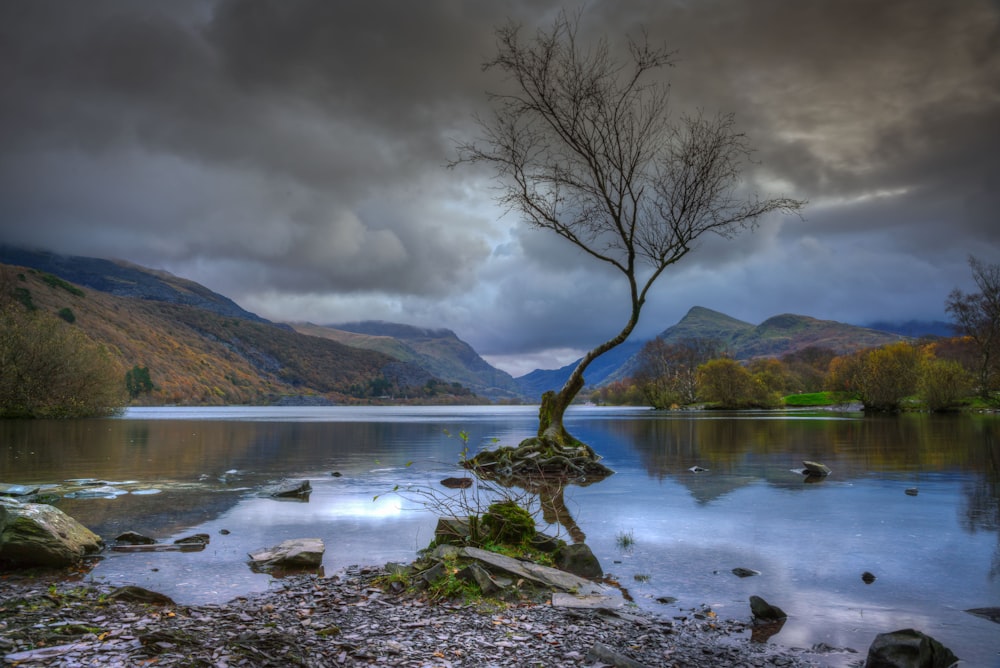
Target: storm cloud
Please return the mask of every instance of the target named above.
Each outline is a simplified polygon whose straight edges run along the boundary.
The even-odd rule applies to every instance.
[[[625,284],[553,235],[532,229],[496,207],[490,173],[448,168],[458,141],[476,136],[475,115],[489,112],[486,92],[505,85],[480,67],[495,51],[494,29],[512,19],[529,31],[578,6],[553,2],[366,2],[211,0],[3,0],[0,4],[0,240],[69,253],[124,259],[196,280],[268,318],[326,323],[375,318],[452,329],[492,361],[516,373],[565,363],[619,330],[627,316]],[[784,311],[857,323],[889,319],[942,319],[949,290],[971,288],[967,257],[1000,262],[1000,4],[992,0],[802,0],[607,1],[582,5],[581,31],[588,39],[605,35],[616,49],[641,32],[677,51],[669,72],[674,109],[732,112],[757,150],[747,184],[763,192],[809,200],[803,218],[774,216],[736,240],[709,239],[660,279],[635,335],[651,337],[700,304],[755,323]]]

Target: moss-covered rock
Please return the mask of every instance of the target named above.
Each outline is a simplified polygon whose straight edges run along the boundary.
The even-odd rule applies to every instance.
[[[43,504],[23,503],[0,498],[0,562],[15,567],[30,568],[34,567],[57,568],[73,565],[88,555],[99,552],[104,546],[102,539],[87,528],[55,507]]]
[[[508,500],[491,504],[483,515],[482,522],[485,535],[494,543],[514,545],[520,545],[532,539],[536,532],[534,519],[529,512],[512,501]]]

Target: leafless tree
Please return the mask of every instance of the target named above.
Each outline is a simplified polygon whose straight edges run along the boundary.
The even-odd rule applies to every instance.
[[[741,173],[753,154],[745,136],[736,130],[733,115],[671,115],[668,100],[668,86],[655,75],[672,64],[672,51],[652,45],[647,37],[628,41],[630,58],[617,62],[604,38],[589,48],[578,41],[580,17],[560,13],[550,28],[539,30],[532,40],[522,40],[522,28],[512,22],[497,30],[497,55],[483,67],[503,73],[510,84],[510,92],[492,93],[493,116],[478,119],[484,135],[477,141],[459,145],[456,163],[482,163],[496,168],[501,203],[535,227],[553,231],[590,256],[619,270],[628,282],[632,312],[620,333],[586,353],[560,391],[543,395],[538,436],[563,447],[578,444],[563,428],[563,413],[584,385],[584,371],[597,357],[625,341],[636,325],[650,289],[665,269],[689,253],[700,236],[709,231],[727,238],[755,225],[760,217],[771,212],[796,213],[805,202],[783,197],[764,199],[741,190]]]
[[[1000,375],[1000,264],[985,264],[971,255],[968,261],[979,292],[966,294],[957,288],[951,292],[946,303],[946,309],[954,318],[957,332],[972,339],[979,353],[979,366],[977,376],[980,394],[984,398],[990,398]]]

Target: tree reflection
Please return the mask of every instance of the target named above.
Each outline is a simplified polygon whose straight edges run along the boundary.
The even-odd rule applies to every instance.
[[[536,475],[515,475],[499,476],[478,468],[472,468],[473,473],[481,480],[485,480],[508,489],[517,488],[537,498],[543,519],[548,525],[563,527],[573,543],[584,543],[587,537],[576,521],[565,500],[565,489],[571,485],[585,487],[604,480],[610,475],[571,477],[540,474]]]

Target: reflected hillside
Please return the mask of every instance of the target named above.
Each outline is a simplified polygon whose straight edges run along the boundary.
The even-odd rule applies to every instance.
[[[696,499],[704,504],[742,487],[761,481],[773,486],[795,490],[806,489],[801,476],[793,473],[805,459],[824,462],[834,470],[830,482],[842,482],[873,477],[896,477],[911,484],[938,473],[996,471],[997,445],[996,420],[989,417],[912,415],[869,417],[751,413],[731,414],[670,414],[650,412],[645,418],[593,424],[591,428],[603,434],[591,437],[591,443],[602,443],[598,449],[611,459],[621,447],[636,451],[650,477],[659,480],[669,478],[686,487]],[[995,480],[976,495],[995,501],[998,497]],[[702,473],[691,473],[694,466],[710,469]],[[975,502],[974,507],[981,508],[984,502]]]

